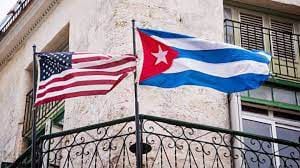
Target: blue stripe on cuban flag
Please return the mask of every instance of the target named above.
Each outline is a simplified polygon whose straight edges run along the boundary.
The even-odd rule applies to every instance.
[[[170,68],[159,74],[151,77],[140,82],[140,84],[169,88],[177,87],[183,85],[198,85],[213,88],[220,91],[230,93],[258,88],[265,81],[269,78],[269,70],[268,66],[271,56],[262,51],[252,51],[233,45],[223,43],[219,43],[203,40],[189,36],[149,29],[139,29],[144,33],[150,36],[154,39],[170,47],[178,53],[178,56],[174,59]]]

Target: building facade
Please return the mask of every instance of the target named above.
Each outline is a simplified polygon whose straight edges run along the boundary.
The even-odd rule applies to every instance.
[[[184,86],[173,89],[162,89],[138,85],[138,96],[140,113],[144,115],[142,130],[146,133],[142,141],[150,145],[151,152],[143,156],[143,164],[152,167],[182,167],[200,165],[210,167],[275,167],[280,165],[284,167],[300,167],[299,155],[300,127],[300,65],[299,61],[300,43],[300,0],[294,0],[200,0],[178,1],[172,0],[160,1],[116,0],[21,0],[15,9],[15,13],[1,26],[0,43],[0,110],[2,126],[0,130],[0,162],[4,165],[16,162],[23,162],[30,152],[32,120],[32,100],[33,76],[32,45],[37,45],[37,51],[85,51],[109,54],[132,53],[132,35],[131,20],[135,18],[138,26],[156,29],[161,29],[186,34],[208,40],[236,44],[248,49],[263,50],[272,55],[271,71],[273,76],[259,89],[228,95],[205,87]],[[131,75],[107,95],[74,98],[47,104],[37,108],[37,127],[39,140],[38,150],[40,154],[39,167],[107,167],[111,165],[129,167],[135,167],[134,155],[129,149],[134,142],[134,129],[130,116],[134,116],[135,107],[134,100],[134,79]],[[142,61],[142,47],[137,36],[137,49],[140,65]],[[202,142],[213,144],[208,150]],[[229,130],[241,131],[251,134],[244,134],[240,132],[230,132]],[[148,115],[170,119],[166,120],[148,116]],[[155,127],[158,132],[153,138]],[[92,148],[101,148],[97,152]],[[152,122],[155,126],[146,125]],[[109,121],[115,121],[111,126]],[[200,125],[207,125],[200,129]],[[252,134],[257,135],[256,139]],[[177,126],[175,121],[179,121]]]

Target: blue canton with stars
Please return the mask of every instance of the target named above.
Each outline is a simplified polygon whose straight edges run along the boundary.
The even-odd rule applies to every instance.
[[[37,56],[39,62],[40,68],[40,81],[42,81],[46,80],[50,77],[55,74],[58,74],[68,69],[71,69],[72,67],[72,54],[74,53],[68,52],[58,52],[48,53],[44,52],[46,53],[39,53]]]

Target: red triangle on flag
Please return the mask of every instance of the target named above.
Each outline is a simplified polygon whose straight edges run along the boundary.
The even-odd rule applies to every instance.
[[[140,78],[140,82],[146,79],[159,74],[169,69],[173,62],[174,58],[176,58],[178,54],[178,52],[169,46],[168,46],[161,42],[156,40],[144,33],[140,30],[138,30],[142,43],[144,54],[144,60],[141,74]]]

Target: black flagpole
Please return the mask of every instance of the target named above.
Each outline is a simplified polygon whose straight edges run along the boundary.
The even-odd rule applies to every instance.
[[[34,105],[32,107],[32,117],[33,115],[32,124],[32,142],[31,149],[32,147],[31,154],[31,168],[36,168],[36,121],[36,109]],[[33,50],[33,73],[32,71],[33,79],[33,86],[32,99],[33,105],[35,101],[36,91],[36,45],[34,45],[32,46]]]
[[[135,71],[134,74],[134,82],[135,100],[135,116],[136,134],[136,153],[135,151],[136,157],[136,166],[137,168],[141,168],[142,164],[142,160],[141,145],[141,137],[139,115],[139,109],[137,93],[137,71]],[[133,42],[133,53],[136,57],[136,48],[135,31],[135,20],[132,20],[132,24]]]

